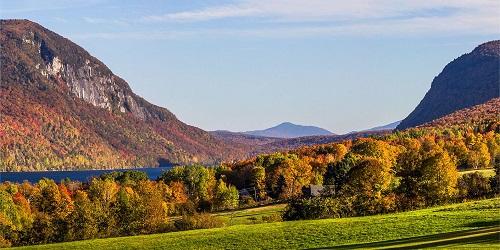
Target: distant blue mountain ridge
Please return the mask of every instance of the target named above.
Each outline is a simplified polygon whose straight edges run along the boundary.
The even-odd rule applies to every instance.
[[[395,121],[397,122],[390,123],[386,125],[374,127],[363,131],[375,131],[388,130],[392,130],[396,128],[401,122],[402,121]]]
[[[401,121],[397,121],[388,124],[367,129],[358,131],[352,131],[347,134],[349,134],[361,132],[374,132],[378,131],[393,130],[401,123]]]
[[[288,122],[285,122],[275,126],[267,129],[242,132],[244,134],[248,135],[268,137],[283,138],[292,138],[308,136],[329,135],[335,135],[335,134],[325,129],[319,127],[313,126],[309,126],[299,125]]]

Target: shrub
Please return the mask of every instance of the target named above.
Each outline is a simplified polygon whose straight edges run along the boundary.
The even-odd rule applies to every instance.
[[[491,188],[489,179],[480,174],[476,172],[462,175],[458,181],[459,197],[463,199],[481,198],[486,196],[490,194],[492,190]]]
[[[491,179],[490,181],[492,189],[495,194],[500,194],[500,159],[496,160],[494,162],[495,175],[491,177]],[[500,156],[498,157],[499,159],[500,157]]]
[[[284,220],[318,219],[327,218],[338,218],[343,217],[350,216],[354,215],[347,199],[343,201],[335,198],[327,197],[314,197],[316,198],[299,199],[295,199],[290,201],[287,206],[283,215]]]
[[[268,216],[262,216],[262,221],[270,223],[268,222],[279,222],[283,221],[282,215],[280,214],[272,214]]]
[[[250,217],[247,219],[253,223],[251,224],[257,224],[258,222],[258,218],[254,216]]]
[[[184,203],[180,203],[174,204],[171,215],[191,215],[196,213],[197,211],[197,204],[196,204],[192,201],[188,200],[188,201]]]
[[[241,207],[253,207],[257,205],[257,203],[252,197],[248,196],[243,196],[240,198],[239,205]]]
[[[490,178],[490,183],[492,190],[494,194],[500,194],[500,177],[499,175],[495,175]]]
[[[188,216],[184,216],[179,220],[175,221],[174,225],[178,230],[182,231],[186,230],[201,229],[216,228],[225,226],[225,224],[223,220],[219,218],[206,213],[200,213],[202,214],[197,214]]]
[[[0,237],[0,248],[7,248],[11,247],[11,242],[5,239],[1,236]]]

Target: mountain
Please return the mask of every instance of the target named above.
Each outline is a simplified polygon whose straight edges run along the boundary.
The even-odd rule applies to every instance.
[[[238,132],[234,132],[223,130],[216,130],[218,131],[214,131],[210,132],[213,136],[217,138],[225,141],[231,144],[233,143],[237,143],[247,145],[259,146],[269,144],[267,143],[272,143],[283,139],[284,138],[268,137],[251,135]]]
[[[390,131],[396,129],[396,128],[401,122],[402,121],[398,121],[384,125],[378,126],[371,128],[359,131],[353,131],[347,134],[349,134],[363,132],[368,132],[385,131]]]
[[[285,122],[275,126],[267,129],[243,132],[241,133],[248,135],[267,137],[280,138],[294,138],[307,136],[326,135],[333,135],[333,133],[325,129],[313,126],[309,126],[297,125],[289,122]]]
[[[341,135],[332,134],[328,135],[321,135],[287,138],[267,137],[261,136],[249,135],[237,132],[223,131],[222,130],[209,132],[214,136],[229,143],[232,143],[245,146],[248,150],[249,155],[252,156],[280,151],[292,150],[304,146],[309,146],[342,141],[371,136],[385,135],[391,132],[390,130],[365,131],[357,132],[353,132]]]
[[[470,53],[463,55],[449,63],[438,76],[434,78],[430,89],[414,111],[400,123],[396,129],[404,129],[420,125],[462,109],[487,102],[489,100],[500,96],[500,39],[482,44],[477,47]]]
[[[398,121],[384,125],[371,128],[363,131],[376,131],[391,130],[395,129],[401,122],[402,121]]]
[[[424,124],[418,127],[448,127],[456,125],[469,124],[474,124],[481,123],[488,126],[491,124],[499,129],[500,129],[500,98],[494,98],[487,102],[482,104],[476,105],[472,107],[459,110],[445,116]],[[490,130],[494,130],[492,127]]]
[[[167,109],[153,105],[134,93],[125,80],[113,74],[109,68],[82,48],[69,40],[33,22],[26,20],[0,20],[1,66],[0,105],[0,171],[40,170],[45,169],[110,168],[148,166],[156,166],[166,163],[191,163],[195,162],[212,163],[246,156],[247,149],[244,145],[227,143],[198,128],[186,124],[180,121]]]
[[[379,131],[368,131],[354,132],[346,134],[340,135],[326,135],[310,136],[291,138],[281,139],[274,142],[271,142],[259,147],[260,151],[264,153],[269,152],[280,150],[284,150],[295,149],[300,147],[324,144],[343,141],[372,136],[378,136],[387,134],[392,133],[388,130],[383,130]]]

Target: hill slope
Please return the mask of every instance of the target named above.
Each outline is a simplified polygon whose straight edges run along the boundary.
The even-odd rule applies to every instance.
[[[500,40],[485,43],[477,47],[471,52],[460,57],[449,63],[438,76],[434,78],[430,89],[414,111],[398,125],[397,129],[403,129],[420,125],[451,113],[458,110],[486,102],[489,100],[500,96]]]
[[[251,135],[237,132],[234,132],[222,130],[217,130],[219,131],[211,131],[210,133],[215,137],[219,139],[227,141],[229,143],[237,143],[252,146],[261,146],[278,141],[283,140],[283,138],[267,137]]]
[[[500,98],[495,98],[483,104],[476,105],[472,107],[459,110],[445,116],[424,124],[420,127],[447,127],[455,125],[468,124],[480,123],[487,124],[496,124],[496,126],[500,126]]]
[[[0,24],[1,60],[0,111],[0,170],[28,170],[72,168],[113,168],[129,166],[154,166],[166,162],[182,163],[191,162],[211,163],[226,159],[244,156],[244,150],[236,145],[230,145],[214,137],[207,132],[181,122],[168,110],[151,104],[132,92],[127,82],[112,73],[105,65],[76,44],[37,24],[26,20],[2,20]]]
[[[281,138],[294,138],[307,136],[328,135],[333,135],[333,133],[325,129],[313,126],[309,126],[297,125],[289,122],[285,122],[275,126],[267,129],[243,132],[243,134],[266,137]]]

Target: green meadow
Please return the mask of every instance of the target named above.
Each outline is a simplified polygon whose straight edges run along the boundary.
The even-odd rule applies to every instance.
[[[344,249],[413,249],[417,248],[494,249],[500,248],[500,198],[469,202],[436,207],[413,211],[382,215],[333,219],[281,222],[252,224],[262,220],[262,216],[267,216],[273,213],[278,213],[283,209],[283,205],[277,205],[254,209],[218,214],[227,220],[229,226],[221,228],[196,230],[170,233],[92,240],[24,247],[23,249],[147,249],[306,249],[321,248]]]

